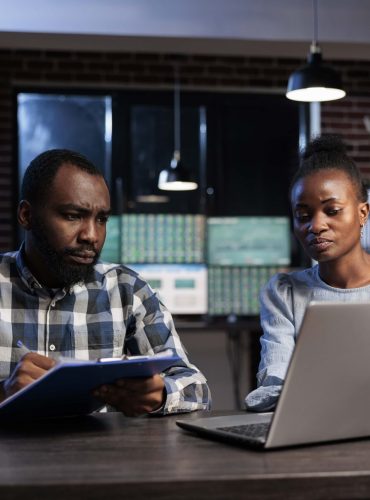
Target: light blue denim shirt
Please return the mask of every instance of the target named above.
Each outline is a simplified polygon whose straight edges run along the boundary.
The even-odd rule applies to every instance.
[[[269,411],[274,409],[281,391],[290,359],[295,346],[296,338],[300,328],[306,307],[310,301],[370,302],[370,285],[359,288],[344,289],[331,287],[321,280],[318,271],[318,265],[311,268],[290,273],[281,273],[273,276],[260,293],[262,335],[261,340],[261,358],[257,375],[257,389],[248,394],[245,400],[247,410],[258,411]]]

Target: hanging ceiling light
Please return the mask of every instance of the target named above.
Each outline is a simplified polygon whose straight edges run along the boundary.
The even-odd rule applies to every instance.
[[[286,97],[291,100],[307,102],[316,102],[329,101],[343,98],[346,94],[342,87],[340,75],[331,67],[322,64],[322,57],[320,48],[317,42],[318,22],[318,15],[317,0],[313,0],[314,26],[314,36],[308,57],[308,64],[300,68],[291,74],[288,83]]]
[[[175,150],[169,167],[160,172],[158,183],[158,188],[162,190],[171,191],[188,191],[197,189],[198,185],[191,178],[190,172],[184,167],[181,161],[180,148],[180,140],[181,136],[180,125],[180,88],[178,75],[176,70],[174,92],[174,142]]]

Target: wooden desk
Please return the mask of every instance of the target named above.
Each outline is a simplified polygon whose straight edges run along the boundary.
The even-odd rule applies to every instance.
[[[269,452],[251,451],[199,438],[176,427],[174,417],[128,419],[117,413],[51,423],[43,426],[19,426],[19,430],[0,427],[0,500],[43,500],[138,499],[185,500],[292,499],[348,499],[370,498],[370,439],[358,441]],[[199,416],[199,412],[186,417]]]

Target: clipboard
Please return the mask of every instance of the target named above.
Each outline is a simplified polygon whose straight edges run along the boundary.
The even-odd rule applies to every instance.
[[[184,366],[184,361],[178,356],[169,354],[165,352],[150,356],[132,356],[124,359],[118,358],[110,358],[94,361],[83,361],[65,358],[41,377],[3,401],[0,405],[0,421],[40,419],[41,418],[54,418],[87,415],[105,406],[103,402],[92,395],[94,389],[104,384],[110,384],[121,378],[149,377],[157,373],[161,373],[172,366]]]

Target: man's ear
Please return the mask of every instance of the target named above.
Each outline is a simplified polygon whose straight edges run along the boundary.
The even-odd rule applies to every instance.
[[[31,229],[32,213],[32,207],[30,203],[26,200],[21,200],[19,204],[17,212],[17,216],[18,222],[23,229],[27,231]]]

